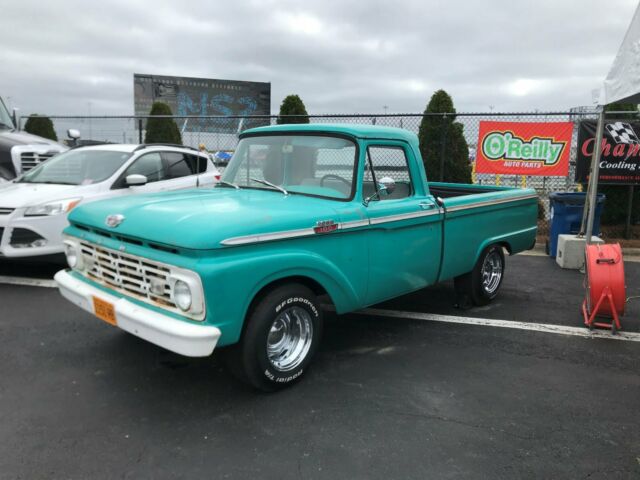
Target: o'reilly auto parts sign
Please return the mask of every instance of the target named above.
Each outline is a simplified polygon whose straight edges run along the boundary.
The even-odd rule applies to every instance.
[[[480,123],[476,164],[476,173],[509,174],[543,176],[568,176],[569,152],[574,123],[568,122],[509,122],[481,121]]]
[[[601,147],[599,183],[606,184],[617,184],[621,185],[640,184],[640,122],[623,121],[606,121]],[[596,121],[586,120],[579,123],[576,175],[576,181],[582,183],[588,182],[590,166],[595,144]]]

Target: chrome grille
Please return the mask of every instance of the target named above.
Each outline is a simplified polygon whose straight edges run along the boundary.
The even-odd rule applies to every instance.
[[[30,152],[23,152],[20,157],[21,159],[21,163],[22,171],[26,172],[32,169],[41,163],[55,155],[55,154],[59,152],[48,152],[44,153]]]
[[[98,246],[89,242],[81,241],[80,246],[84,261],[87,266],[87,276],[121,293],[139,298],[150,303],[158,304],[162,307],[180,312],[171,299],[169,278],[170,274],[170,269],[164,265],[135,256]]]
[[[15,209],[11,208],[0,207],[0,215],[8,215],[12,213]]]

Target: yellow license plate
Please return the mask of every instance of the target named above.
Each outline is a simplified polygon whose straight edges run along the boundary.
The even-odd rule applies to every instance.
[[[117,325],[114,307],[113,304],[93,296],[93,303],[95,315],[99,318],[112,325]]]

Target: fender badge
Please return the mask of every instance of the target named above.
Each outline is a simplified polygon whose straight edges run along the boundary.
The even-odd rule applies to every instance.
[[[337,230],[339,225],[333,220],[325,220],[323,221],[317,221],[315,226],[313,230],[317,234],[329,233]]]
[[[117,227],[119,225],[123,222],[125,218],[123,215],[119,214],[115,214],[111,215],[108,215],[106,218],[105,223],[108,227],[113,228]]]

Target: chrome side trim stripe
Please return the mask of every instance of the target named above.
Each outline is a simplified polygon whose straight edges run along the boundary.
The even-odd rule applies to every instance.
[[[339,229],[343,230],[348,229],[357,228],[367,226],[369,226],[369,220],[367,219],[362,219],[364,220],[359,220],[344,222],[339,225]]]
[[[257,243],[276,240],[301,237],[315,235],[325,235],[321,233],[317,234],[313,228],[304,228],[306,229],[291,230],[276,232],[235,237],[223,240],[221,244],[226,246],[243,245],[253,243]],[[338,224],[337,230],[345,230],[367,226],[369,225],[368,219],[350,221]]]
[[[430,211],[422,211],[412,212],[381,217],[373,218],[370,220],[370,224],[373,225],[398,221],[409,219],[424,217],[435,215],[439,215],[440,211],[436,210]]]
[[[302,229],[292,230],[235,237],[223,240],[221,244],[227,246],[245,245],[247,244],[317,235],[324,235],[322,234],[316,234],[313,228],[306,228]],[[338,224],[338,227],[336,231],[345,230],[399,221],[416,218],[426,217],[440,214],[440,210],[421,211],[411,212],[368,219],[354,220]],[[446,212],[453,212],[476,208],[513,202],[522,200],[538,198],[536,194],[521,196],[495,200],[488,200],[468,205],[463,205],[448,207]]]
[[[316,235],[313,228],[306,228],[304,229],[292,230],[244,236],[235,237],[223,240],[220,244],[230,246],[239,245],[284,239],[287,238],[294,238],[312,235]]]
[[[447,212],[453,212],[482,207],[496,205],[529,199],[533,199],[539,197],[535,194],[530,194],[532,195],[527,195],[516,197],[494,200],[488,200],[467,205],[462,205],[447,207]]]

